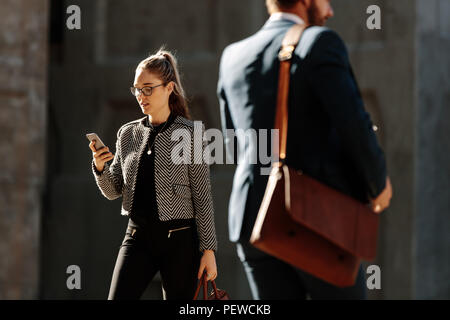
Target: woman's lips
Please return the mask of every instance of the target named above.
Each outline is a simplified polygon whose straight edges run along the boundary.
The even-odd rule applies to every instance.
[[[149,105],[148,103],[143,103],[142,102],[141,107],[145,107]]]

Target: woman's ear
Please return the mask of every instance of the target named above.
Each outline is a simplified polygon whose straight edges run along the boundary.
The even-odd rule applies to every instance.
[[[175,83],[172,81],[170,81],[167,86],[169,91],[169,95],[174,91],[174,87]]]

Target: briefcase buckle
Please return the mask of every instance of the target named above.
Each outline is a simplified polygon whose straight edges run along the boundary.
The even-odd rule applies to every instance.
[[[292,54],[295,48],[295,46],[291,45],[287,45],[289,46],[283,46],[280,51],[278,57],[280,61],[284,61],[289,60],[292,58]]]

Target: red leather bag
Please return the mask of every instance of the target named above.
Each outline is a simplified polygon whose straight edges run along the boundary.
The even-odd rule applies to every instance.
[[[225,290],[217,289],[216,285],[213,279],[211,282],[213,289],[208,297],[207,293],[208,283],[206,279],[206,273],[203,273],[202,277],[201,278],[198,283],[198,284],[193,300],[197,300],[198,295],[200,291],[200,288],[203,287],[203,296],[204,300],[229,300],[229,296]]]

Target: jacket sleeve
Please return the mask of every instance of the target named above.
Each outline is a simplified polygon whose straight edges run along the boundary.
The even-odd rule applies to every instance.
[[[217,87],[217,96],[219,101],[222,131],[224,139],[227,163],[237,164],[237,145],[235,142],[235,135],[234,137],[235,127],[230,112],[228,103],[223,85],[222,73],[223,72],[219,71],[219,79]],[[222,68],[223,62],[223,57],[225,54],[225,50],[223,55],[220,68]],[[233,131],[228,131],[231,129]]]
[[[367,188],[367,193],[370,198],[374,198],[381,193],[385,186],[386,174],[386,166],[384,154],[378,144],[369,114],[365,111],[362,99],[356,81],[353,77],[346,48],[342,40],[334,31],[326,30],[319,35],[311,50],[310,58],[311,60],[309,81],[311,86],[328,116],[332,124],[337,130],[343,145],[344,151],[352,162],[357,174],[362,178]]]
[[[107,199],[112,200],[119,198],[122,194],[123,186],[123,180],[121,164],[120,145],[120,133],[122,128],[120,128],[117,134],[116,148],[114,158],[112,164],[105,163],[103,171],[101,172],[98,171],[95,166],[94,160],[93,159],[91,165],[92,167],[92,171],[97,184],[101,192]]]
[[[217,251],[217,244],[214,217],[214,210],[211,189],[209,164],[203,160],[203,153],[206,147],[206,141],[203,141],[204,130],[204,125],[201,123],[201,136],[194,131],[194,135],[192,135],[192,141],[191,145],[193,149],[191,160],[189,164],[189,176],[192,193],[192,198],[196,222],[199,238],[199,251],[210,250]]]

